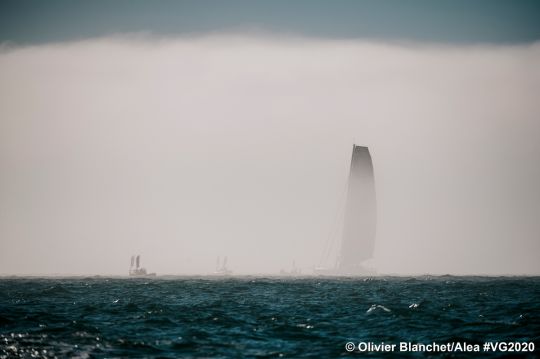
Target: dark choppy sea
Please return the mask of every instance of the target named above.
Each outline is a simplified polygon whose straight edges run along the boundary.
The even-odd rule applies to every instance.
[[[86,278],[0,278],[0,358],[23,357],[65,357],[96,358],[129,357],[193,358],[198,357],[307,357],[328,358],[344,356],[358,357],[360,343],[398,344],[391,356],[404,356],[399,350],[399,342],[444,344],[454,342],[482,346],[484,342],[529,342],[538,347],[540,335],[540,277],[512,277],[500,278],[443,276],[406,278],[380,277],[372,279],[279,279],[250,277],[238,278],[160,278],[154,279]],[[469,352],[467,356],[516,356],[517,352],[509,352]],[[462,352],[449,353],[417,351],[412,355],[462,357]],[[364,353],[373,356],[387,356],[379,351],[366,349]],[[540,352],[537,347],[534,352],[519,354],[526,357],[537,357]],[[356,346],[351,354],[344,349],[348,341]]]

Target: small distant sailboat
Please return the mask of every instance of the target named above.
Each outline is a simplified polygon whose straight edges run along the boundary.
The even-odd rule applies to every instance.
[[[315,274],[324,275],[349,276],[365,276],[375,274],[373,270],[366,268],[362,263],[373,257],[376,231],[376,201],[373,165],[368,147],[353,145],[350,171],[347,188],[346,204],[340,253],[338,257],[334,268],[327,268],[321,267],[315,268]]]
[[[131,263],[129,272],[129,276],[134,277],[155,277],[157,273],[147,273],[146,269],[141,267],[140,264],[140,255],[134,256],[133,254],[131,257]]]
[[[223,262],[220,267],[220,258],[218,255],[216,262],[216,268],[213,274],[216,275],[224,276],[228,275],[232,275],[232,271],[231,270],[227,268],[227,260],[228,260],[227,256],[224,257]]]

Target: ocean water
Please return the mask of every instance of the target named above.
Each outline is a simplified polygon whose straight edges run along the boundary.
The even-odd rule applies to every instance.
[[[361,343],[387,344],[412,343],[464,343],[481,346],[486,342],[517,342],[535,346],[534,352],[437,352],[415,351],[406,355],[459,357],[508,356],[538,357],[540,332],[540,277],[503,277],[499,278],[442,276],[438,277],[378,277],[370,279],[278,278],[243,277],[221,278],[65,278],[0,278],[0,358],[33,357],[105,358],[122,357],[194,358],[201,357],[227,358],[232,357],[290,358],[311,357],[317,358],[358,357],[360,348],[372,357],[400,357],[407,353],[396,351],[388,353],[365,349]],[[350,341],[356,347],[349,353],[344,347]]]

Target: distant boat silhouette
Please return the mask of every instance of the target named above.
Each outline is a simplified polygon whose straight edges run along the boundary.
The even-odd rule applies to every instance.
[[[343,230],[340,252],[334,268],[317,267],[315,273],[321,275],[341,275],[345,276],[366,275],[371,275],[375,273],[363,265],[365,261],[373,257],[376,229],[376,201],[373,165],[368,147],[353,145],[350,172],[348,181]]]
[[[157,273],[147,273],[146,269],[141,267],[140,266],[140,255],[135,256],[131,256],[131,263],[129,272],[129,276],[134,277],[155,277]]]
[[[227,268],[227,256],[224,257],[223,262],[220,267],[220,258],[218,255],[216,263],[216,269],[213,274],[216,275],[222,275],[220,276],[228,275],[232,275],[232,271]]]

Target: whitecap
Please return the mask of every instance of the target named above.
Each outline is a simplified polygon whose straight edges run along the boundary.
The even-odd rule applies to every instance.
[[[391,310],[383,305],[374,304],[367,310],[367,314],[368,313],[372,312],[378,309],[384,310],[386,312],[391,312]]]

